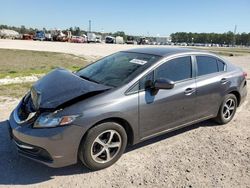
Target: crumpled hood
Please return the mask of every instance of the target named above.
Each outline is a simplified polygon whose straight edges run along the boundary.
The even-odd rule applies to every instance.
[[[89,93],[94,92],[102,91],[112,88],[107,86],[99,84],[83,79],[67,70],[59,68],[52,71],[43,77],[34,84],[31,89],[31,97],[36,110],[40,108],[45,109],[49,109],[56,108],[61,105],[74,99]]]

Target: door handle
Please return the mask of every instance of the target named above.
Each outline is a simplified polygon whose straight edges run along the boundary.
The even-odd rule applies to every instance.
[[[184,92],[185,95],[190,95],[196,91],[195,88],[187,88]]]
[[[220,82],[222,83],[220,84],[225,84],[229,81],[225,78],[222,78]]]

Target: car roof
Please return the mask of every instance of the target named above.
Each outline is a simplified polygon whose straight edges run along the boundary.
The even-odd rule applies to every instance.
[[[144,48],[138,48],[126,50],[123,51],[126,52],[130,52],[139,53],[150,54],[164,57],[172,55],[181,53],[196,52],[202,52],[202,51],[197,50],[188,48],[182,48],[166,47],[148,47]],[[203,52],[204,53],[204,50]]]

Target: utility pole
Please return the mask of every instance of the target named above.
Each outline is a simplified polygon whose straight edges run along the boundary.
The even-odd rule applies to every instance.
[[[237,25],[235,25],[234,31],[233,44],[233,48],[235,46],[236,42],[236,37]]]
[[[91,32],[91,20],[89,20],[89,32]]]

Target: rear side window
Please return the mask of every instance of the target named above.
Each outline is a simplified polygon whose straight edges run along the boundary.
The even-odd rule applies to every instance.
[[[162,78],[170,79],[170,80],[174,81],[178,81],[188,79],[192,77],[192,66],[191,57],[189,56],[185,57],[182,57],[171,60],[165,63],[159,67],[155,70],[155,79]]]
[[[225,67],[224,69],[225,66],[224,62],[220,61],[222,60],[217,60],[218,66],[219,73],[220,72],[225,70]]]
[[[217,59],[211,57],[205,56],[196,56],[197,66],[198,72],[198,76],[200,76],[213,73],[218,72],[218,70]]]

